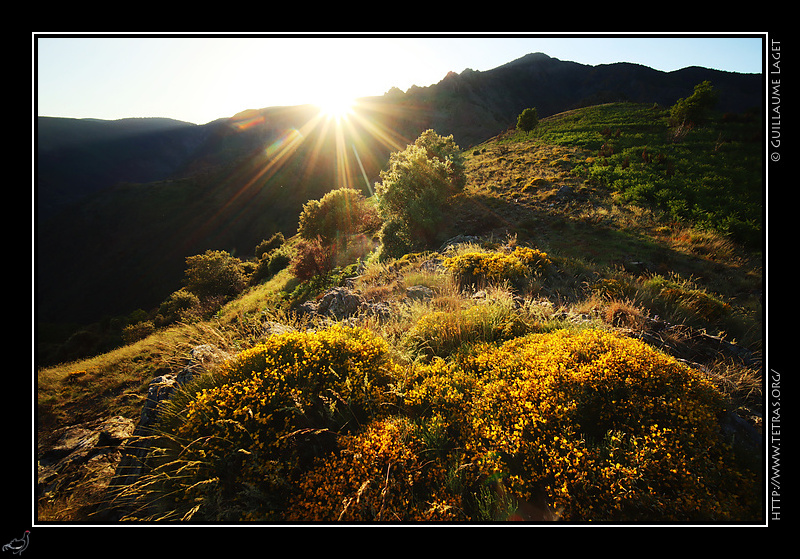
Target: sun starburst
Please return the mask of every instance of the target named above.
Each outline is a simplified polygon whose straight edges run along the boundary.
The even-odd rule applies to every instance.
[[[350,97],[343,95],[332,94],[324,99],[317,103],[321,114],[327,118],[337,119],[337,120],[345,118],[353,112],[354,100]]]

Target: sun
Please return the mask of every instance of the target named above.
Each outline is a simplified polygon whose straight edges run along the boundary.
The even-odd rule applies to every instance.
[[[353,98],[343,95],[337,95],[333,94],[325,99],[317,103],[321,114],[327,118],[338,119],[346,118],[352,111],[355,103]]]

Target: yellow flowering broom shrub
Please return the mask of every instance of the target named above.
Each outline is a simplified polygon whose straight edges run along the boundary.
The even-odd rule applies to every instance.
[[[679,521],[713,522],[748,519],[753,478],[736,470],[729,448],[721,442],[718,418],[723,409],[723,398],[700,374],[641,342],[601,331],[589,330],[576,333],[561,331],[518,338],[496,348],[489,345],[454,364],[433,363],[405,396],[410,411],[423,414],[435,409],[444,414],[470,458],[487,479],[502,478],[507,489],[518,501],[527,501],[543,491],[562,512],[563,520],[648,522]]]
[[[326,521],[438,521],[481,520],[514,518],[514,507],[545,495],[566,521],[677,522],[752,521],[756,516],[755,481],[750,473],[739,469],[720,433],[719,417],[724,410],[724,397],[698,372],[639,341],[601,330],[561,331],[525,335],[497,345],[479,343],[470,351],[401,368],[390,359],[386,342],[367,330],[337,326],[314,333],[294,333],[275,336],[231,360],[221,372],[216,386],[199,391],[186,406],[175,436],[182,441],[180,461],[163,491],[180,495],[174,518],[200,517],[213,520]],[[502,496],[495,490],[502,479]]]
[[[214,386],[202,389],[186,404],[173,434],[175,439],[181,441],[184,460],[202,462],[206,468],[189,481],[202,483],[203,492],[195,496],[211,510],[224,509],[219,503],[212,505],[211,501],[229,498],[234,501],[247,492],[251,497],[249,518],[268,518],[273,508],[281,508],[291,471],[308,466],[316,455],[335,449],[338,434],[359,430],[387,412],[383,399],[396,367],[389,358],[387,343],[367,330],[337,325],[317,332],[294,332],[273,336],[262,343],[242,352],[221,367]],[[227,517],[239,515],[228,512]]]
[[[318,459],[314,467],[304,474],[298,484],[286,519],[292,521],[387,521],[391,522],[465,520],[460,494],[449,490],[447,469],[430,454],[419,432],[409,419],[401,416],[373,422],[364,433],[341,437],[341,448],[335,455]]]
[[[514,285],[518,285],[531,278],[539,277],[552,263],[547,254],[534,248],[520,246],[510,253],[500,252],[482,252],[478,251],[468,252],[447,258],[443,262],[444,266],[451,270],[461,284],[473,284],[500,283],[507,281]]]

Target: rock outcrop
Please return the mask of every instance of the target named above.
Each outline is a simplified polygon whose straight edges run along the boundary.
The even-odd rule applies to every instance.
[[[120,509],[114,498],[123,488],[134,482],[143,471],[144,460],[149,449],[147,442],[162,403],[173,395],[176,389],[209,370],[211,366],[228,358],[228,354],[211,345],[200,345],[192,350],[189,363],[177,373],[161,369],[149,384],[147,397],[138,422],[133,419],[119,416],[66,426],[39,441],[37,465],[37,499],[46,499],[59,493],[80,491],[86,509],[82,514],[97,522],[118,520]]]
[[[51,436],[39,441],[37,465],[37,484],[36,493],[37,499],[46,499],[63,491],[80,491],[83,496],[82,502],[90,503],[102,500],[117,466],[122,458],[122,444],[133,435],[135,428],[134,420],[119,416],[72,425],[56,430]]]
[[[390,315],[389,304],[369,301],[356,291],[346,287],[336,287],[327,291],[316,301],[311,301],[303,303],[298,306],[297,311],[302,315],[318,316],[338,321],[343,320],[359,315],[372,315],[387,319]]]
[[[145,460],[150,447],[148,440],[152,434],[152,428],[159,415],[162,404],[172,396],[176,390],[209,370],[212,366],[229,358],[229,354],[210,344],[203,344],[192,349],[190,363],[177,373],[167,372],[154,378],[148,387],[148,397],[143,409],[139,422],[133,434],[123,448],[123,454],[110,485],[111,494],[110,499],[111,505],[103,511],[103,516],[112,518],[117,517],[125,510],[125,502],[114,502],[114,497],[137,480],[146,469]]]

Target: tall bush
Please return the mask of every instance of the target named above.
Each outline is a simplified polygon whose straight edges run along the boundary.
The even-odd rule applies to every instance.
[[[302,281],[306,281],[316,276],[328,274],[335,267],[336,257],[336,246],[322,241],[320,237],[310,240],[301,240],[297,245],[294,257],[291,263],[291,270],[294,276]]]
[[[265,255],[279,248],[284,244],[285,240],[284,233],[278,232],[267,240],[265,239],[258,244],[255,249],[255,258],[260,259]]]
[[[155,322],[157,326],[164,326],[179,321],[193,320],[199,317],[201,313],[201,306],[200,301],[197,295],[186,289],[183,288],[172,293],[159,307]]]
[[[465,186],[466,178],[463,157],[452,136],[443,137],[432,130],[427,130],[420,135],[415,142],[402,151],[391,154],[388,169],[380,174],[381,181],[376,184],[379,211],[385,222],[391,226],[402,243],[412,242],[415,248],[423,248],[434,241],[446,214],[445,210],[447,201]],[[385,252],[394,253],[392,245],[395,239],[384,231],[382,236]]]
[[[517,129],[527,133],[532,130],[538,125],[538,113],[536,108],[525,108],[518,117],[517,124]]]
[[[321,199],[308,201],[304,206],[299,218],[298,234],[306,240],[320,239],[324,244],[331,244],[339,239],[346,238],[353,235],[375,231],[379,226],[379,219],[375,210],[360,191],[348,188],[340,188],[326,193]]]
[[[184,282],[186,289],[200,298],[231,297],[242,291],[246,285],[247,281],[246,277],[242,270],[241,260],[232,256],[226,251],[219,251],[209,250],[202,254],[187,257]]]

